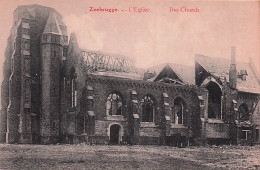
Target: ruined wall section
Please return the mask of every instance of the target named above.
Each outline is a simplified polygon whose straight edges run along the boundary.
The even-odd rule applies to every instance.
[[[185,128],[178,129],[174,128],[173,130],[177,131],[188,137],[190,131],[194,131],[194,129],[190,129],[198,126],[191,126],[192,121],[198,123],[198,120],[192,120],[199,115],[199,109],[195,105],[200,102],[196,93],[192,91],[190,87],[183,86],[141,81],[121,79],[109,77],[101,76],[89,75],[85,83],[93,87],[95,99],[94,108],[96,126],[94,130],[94,137],[102,138],[102,140],[108,142],[109,137],[108,135],[109,127],[112,123],[116,123],[122,125],[124,132],[124,139],[128,142],[132,142],[138,144],[165,144],[165,118],[167,111],[165,111],[164,102],[162,98],[163,93],[167,93],[169,97],[169,105],[172,107],[174,100],[178,97],[182,98],[185,102],[187,106],[185,112],[187,112],[187,124]],[[154,97],[156,101],[155,107],[156,121],[147,123],[140,120],[142,116],[141,101],[143,97],[148,94]],[[123,112],[122,116],[111,116],[106,114],[106,105],[107,97],[113,92],[121,94],[123,99]],[[135,106],[132,102],[137,102],[137,108],[132,108]],[[138,126],[137,127],[135,119],[138,119]],[[133,96],[136,101],[133,101]]]
[[[83,111],[84,103],[82,105],[82,101],[87,95],[82,95],[82,91],[86,90],[85,81],[85,67],[83,59],[81,56],[79,47],[77,41],[76,35],[73,32],[70,36],[69,44],[67,50],[67,54],[65,60],[64,60],[63,81],[64,90],[62,91],[61,112],[61,118],[62,116],[61,122],[63,126],[62,129],[62,133],[63,139],[65,143],[72,143],[78,142],[78,136],[81,136],[84,132],[84,127],[83,123],[84,117],[87,114]],[[72,82],[74,78],[73,86],[76,94],[75,98],[76,102],[72,106]]]
[[[10,36],[9,36],[5,53],[5,59],[3,67],[3,80],[1,88],[1,101],[2,106],[1,115],[1,142],[12,143],[14,143],[18,141],[18,128],[19,124],[18,115],[18,108],[16,108],[16,112],[15,114],[15,109],[14,102],[18,102],[19,101],[14,101],[14,99],[12,95],[15,91],[15,87],[14,87],[12,82],[16,83],[15,80],[14,75],[14,71],[15,73],[14,66],[20,61],[17,61],[19,56],[19,52],[17,51],[20,49],[15,46],[19,47],[19,43],[14,43],[18,41],[17,34],[17,22],[15,25],[15,22],[10,32]],[[14,125],[10,125],[10,123],[13,123]],[[13,119],[13,121],[11,120],[9,119]]]

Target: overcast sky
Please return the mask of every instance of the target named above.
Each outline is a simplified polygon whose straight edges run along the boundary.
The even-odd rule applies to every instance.
[[[144,68],[167,62],[181,64],[186,64],[190,65],[194,63],[194,58],[195,54],[201,54],[215,57],[226,58],[230,58],[231,46],[235,46],[237,50],[237,60],[247,62],[251,56],[257,68],[259,65],[259,32],[259,7],[258,2],[176,2],[166,1],[162,2],[158,1],[136,1],[132,2],[122,1],[77,1],[73,0],[29,1],[20,1],[0,0],[0,17],[1,25],[0,30],[1,34],[0,39],[1,47],[0,45],[1,67],[4,57],[4,51],[6,47],[6,42],[12,23],[12,13],[18,5],[31,4],[38,4],[52,7],[62,14],[63,20],[67,26],[69,33],[74,32],[76,33],[80,47],[91,50],[96,50],[123,55],[135,59],[137,66]],[[149,8],[151,12],[147,13],[117,12],[119,13],[89,12],[91,6],[95,7],[110,8],[115,8],[128,10],[129,7],[142,7]],[[179,9],[182,7],[191,8],[197,8],[201,11],[197,13],[187,13],[181,12],[169,13],[170,6]],[[2,74],[2,68],[0,73]]]

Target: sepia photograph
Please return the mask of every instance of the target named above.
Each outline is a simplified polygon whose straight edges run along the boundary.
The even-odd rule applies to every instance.
[[[0,96],[0,169],[112,169],[153,169],[157,170],[166,169],[260,169],[260,140],[259,136],[260,120],[260,1],[224,1],[124,0],[0,0],[0,80],[1,87]]]

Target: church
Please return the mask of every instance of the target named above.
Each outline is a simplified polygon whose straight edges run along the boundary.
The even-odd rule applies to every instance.
[[[169,63],[153,67],[146,70],[136,68],[133,60],[125,56],[98,51],[92,51],[78,45],[77,38],[74,32],[68,37],[66,25],[62,22],[62,17],[55,9],[38,5],[26,5],[17,7],[13,14],[13,23],[7,43],[3,68],[4,74],[1,90],[0,143],[43,144],[54,144],[58,143],[71,144],[83,143],[94,144],[120,144],[143,145],[167,145],[183,147],[188,145],[219,144],[259,144],[260,110],[260,78],[252,62],[242,63],[236,61],[236,50],[232,47],[230,60],[201,55],[195,55],[195,67]]]

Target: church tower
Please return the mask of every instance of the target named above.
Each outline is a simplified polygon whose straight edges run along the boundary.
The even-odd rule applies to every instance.
[[[42,72],[42,104],[41,131],[42,143],[56,143],[59,139],[59,122],[60,100],[60,82],[62,81],[61,76],[61,66],[64,52],[63,50],[67,44],[67,37],[66,30],[63,26],[58,23],[58,20],[60,20],[54,10],[49,15],[49,16],[45,25],[44,30],[41,37],[41,48],[42,68],[41,66]]]
[[[38,5],[25,5],[23,6],[18,6],[14,12],[13,25],[8,40],[5,54],[4,71],[4,79],[1,88],[2,95],[1,100],[2,107],[0,117],[0,142],[13,143],[52,143],[57,142],[59,131],[59,119],[60,109],[59,104],[60,66],[62,62],[63,50],[66,46],[68,40],[66,27],[62,20],[61,16],[55,9]]]

